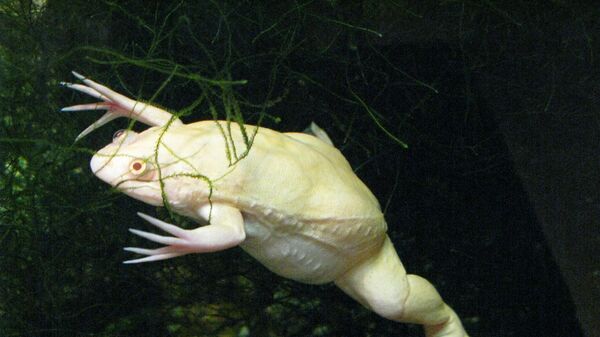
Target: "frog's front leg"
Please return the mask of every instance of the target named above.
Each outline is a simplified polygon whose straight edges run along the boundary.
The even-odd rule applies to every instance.
[[[387,236],[384,243],[378,252],[352,268],[335,282],[338,287],[369,309],[388,319],[401,322],[423,324],[427,337],[468,337],[456,313],[445,303],[432,285],[426,280],[416,275],[407,275],[405,270],[389,238]]]
[[[114,91],[107,87],[91,80],[78,73],[73,71],[72,74],[85,84],[77,84],[65,82],[60,82],[63,86],[86,94],[102,101],[101,102],[71,106],[61,109],[61,111],[103,110],[107,111],[103,116],[83,131],[77,136],[76,141],[105,124],[119,117],[129,117],[151,126],[161,126],[165,125],[173,118],[172,125],[179,125],[183,124],[179,119],[168,112],[155,106],[131,99]]]
[[[124,263],[136,263],[162,260],[193,253],[202,253],[218,251],[233,247],[244,241],[245,237],[244,223],[241,213],[238,209],[222,204],[215,204],[202,206],[198,211],[199,216],[211,221],[209,225],[191,230],[187,230],[138,212],[140,217],[173,236],[163,236],[130,228],[131,233],[167,246],[155,249],[148,249],[133,247],[126,247],[125,250],[148,256],[143,258],[125,261]]]

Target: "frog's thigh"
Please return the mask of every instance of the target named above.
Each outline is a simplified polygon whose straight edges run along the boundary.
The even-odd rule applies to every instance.
[[[424,324],[427,336],[466,336],[459,319],[449,306],[445,304],[436,290],[427,280],[416,275],[407,275],[405,270],[389,238],[387,236],[381,249],[377,254],[354,267],[335,282],[342,290],[362,304],[376,313],[388,319],[409,323]]]

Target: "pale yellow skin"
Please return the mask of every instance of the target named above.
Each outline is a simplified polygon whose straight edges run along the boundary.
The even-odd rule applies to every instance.
[[[152,126],[144,132],[123,131],[116,135],[112,142],[93,156],[90,165],[95,175],[130,196],[156,206],[168,205],[172,211],[191,218],[203,225],[193,230],[186,230],[140,213],[143,218],[172,236],[164,236],[131,229],[133,233],[162,244],[163,248],[149,249],[128,247],[124,249],[147,256],[126,263],[146,262],[166,259],[191,253],[215,252],[238,245],[270,270],[284,277],[306,283],[318,284],[333,282],[345,292],[366,307],[386,318],[396,321],[423,324],[428,337],[467,337],[458,317],[450,307],[444,303],[432,285],[421,277],[407,274],[386,232],[387,227],[377,199],[354,173],[350,165],[321,129],[313,125],[313,135],[302,133],[281,133],[265,128],[258,128],[247,156],[236,162],[234,153],[240,156],[247,148],[238,125],[224,122],[204,121],[185,125],[170,113],[156,107],[132,100],[75,73],[84,84],[63,83],[69,87],[100,99],[101,103],[80,105],[62,109],[66,111],[93,110],[107,110],[106,115],[82,133],[81,137],[116,117],[126,116]],[[245,125],[246,130],[251,137],[257,127]]]

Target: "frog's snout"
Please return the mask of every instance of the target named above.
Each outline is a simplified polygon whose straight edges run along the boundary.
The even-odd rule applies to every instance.
[[[118,179],[119,173],[115,171],[115,161],[117,161],[116,157],[95,154],[90,161],[90,167],[93,173],[100,179],[107,183],[113,185],[116,179]]]

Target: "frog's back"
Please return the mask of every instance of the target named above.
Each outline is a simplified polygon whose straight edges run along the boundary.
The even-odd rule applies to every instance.
[[[337,238],[343,240],[334,244],[352,246],[365,239],[373,240],[383,235],[387,231],[378,201],[357,176],[339,150],[315,137],[304,133],[281,133],[265,128],[260,128],[254,139],[249,155],[238,163],[232,173],[233,179],[225,179],[236,184],[224,184],[218,187],[229,190],[225,194],[240,196],[247,212],[252,212],[255,208],[259,214],[270,213],[290,222],[304,223],[302,230],[315,237],[326,240]],[[248,125],[249,133],[254,127]]]
[[[254,139],[248,156],[237,163],[231,178],[227,180],[236,182],[235,186],[228,186],[236,189],[238,194],[290,214],[294,214],[303,219],[325,220],[329,218],[344,219],[367,218],[381,218],[381,213],[379,204],[371,192],[356,175],[339,150],[311,135],[300,133],[281,133],[265,128],[260,128]],[[249,134],[254,126],[247,126]],[[237,144],[237,149],[245,147],[241,144]]]

